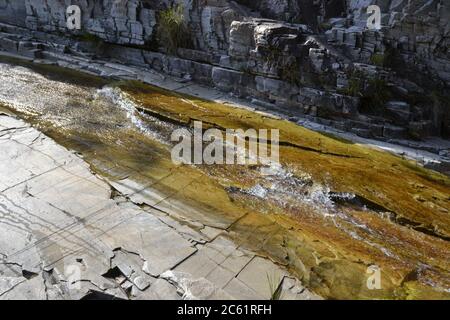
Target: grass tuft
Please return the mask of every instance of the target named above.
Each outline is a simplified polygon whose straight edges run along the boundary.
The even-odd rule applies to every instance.
[[[178,48],[185,48],[189,47],[190,41],[189,30],[187,26],[185,21],[184,10],[183,6],[180,4],[160,12],[159,17],[159,24],[157,32],[157,36],[159,41],[159,44],[166,49],[169,54],[176,54]]]

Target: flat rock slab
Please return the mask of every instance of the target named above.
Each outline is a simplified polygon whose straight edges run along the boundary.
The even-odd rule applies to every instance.
[[[134,189],[145,191],[145,207],[141,207],[123,197],[114,198],[110,184],[90,171],[89,166],[80,158],[22,121],[6,115],[0,115],[0,240],[0,299],[79,299],[85,297],[124,299],[231,299],[237,298],[270,299],[270,289],[267,283],[266,273],[277,273],[276,286],[282,285],[292,292],[290,298],[295,297],[295,285],[284,280],[288,274],[270,261],[238,247],[226,237],[226,230],[207,227],[183,215],[183,210],[169,210],[182,206],[166,204],[164,213],[160,208],[152,207],[147,194],[156,194],[150,187],[134,185],[131,180],[120,186],[116,184],[115,188],[127,194]]]

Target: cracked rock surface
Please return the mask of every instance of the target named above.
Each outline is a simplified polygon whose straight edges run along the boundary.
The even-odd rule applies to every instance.
[[[89,166],[80,158],[24,122],[3,114],[0,118],[0,245],[0,299],[70,299],[93,298],[134,299],[231,299],[235,298],[268,299],[271,294],[268,284],[255,278],[264,279],[268,273],[277,275],[277,284],[289,287],[285,298],[309,299],[318,297],[304,289],[298,281],[290,277],[288,273],[269,260],[257,256],[252,252],[239,248],[226,236],[226,232],[208,226],[199,231],[179,222],[163,211],[148,206],[141,208],[111,189],[108,183],[91,172]]]
[[[54,207],[72,215],[78,209],[81,222],[89,220],[90,205],[98,203],[99,209],[111,202],[112,210],[98,221],[94,219],[90,232],[103,231],[114,224],[114,229],[99,237],[107,249],[104,259],[86,254],[75,261],[83,267],[95,265],[100,271],[92,279],[75,282],[86,287],[88,298],[118,296],[117,290],[108,286],[106,279],[112,279],[128,297],[156,286],[163,292],[175,288],[175,294],[186,299],[195,297],[254,296],[264,297],[284,279],[282,285],[285,298],[306,298],[312,292],[331,299],[400,299],[443,298],[448,296],[449,184],[447,177],[420,167],[415,163],[373,148],[320,134],[252,109],[195,98],[194,92],[212,100],[224,98],[207,88],[161,79],[156,83],[167,90],[132,81],[116,82],[49,65],[26,63],[0,64],[0,102],[5,108],[33,125],[60,145],[77,152],[106,185],[86,194],[86,201],[71,202],[72,198],[83,199],[79,194],[89,189],[68,184],[77,194],[56,196],[47,189],[60,183],[59,173],[46,181],[31,175],[24,167],[43,164],[37,159],[29,163],[9,149],[17,161],[15,169],[23,175],[23,180],[14,181],[15,174],[8,174],[4,181],[12,180],[14,186],[28,179],[30,185],[21,193],[50,198]],[[192,120],[200,120],[222,131],[228,127],[280,128],[280,150],[281,168],[264,166],[176,165],[170,160],[171,134],[177,128],[189,129]],[[176,255],[192,249],[196,252],[185,259],[164,256],[166,246],[151,249],[138,245],[144,241],[159,242],[150,229],[160,230],[160,226],[184,241],[174,246]],[[119,65],[97,63],[91,67],[122,69],[127,73],[151,83],[158,75]],[[367,285],[367,268],[375,264],[382,268],[382,290],[370,290]],[[297,277],[301,283],[274,270],[263,257],[267,257]],[[22,139],[37,148],[42,137],[37,133]],[[22,133],[30,128],[25,125],[13,123],[9,126]],[[13,131],[5,127],[1,135],[8,141]],[[52,273],[45,272],[46,283],[56,283]],[[28,268],[22,276],[30,278],[38,271]],[[76,276],[76,266],[67,268],[69,275]],[[157,298],[163,294],[158,292],[140,298]],[[85,176],[74,169],[66,170],[79,176]],[[118,222],[116,209],[123,211]],[[129,224],[141,224],[130,231]],[[150,219],[142,215],[150,215],[160,220]],[[160,267],[167,262],[174,267]],[[66,173],[64,180],[73,181]],[[132,263],[122,264],[124,258]]]

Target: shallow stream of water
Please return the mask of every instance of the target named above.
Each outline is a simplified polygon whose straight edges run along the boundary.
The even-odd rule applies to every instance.
[[[450,298],[450,179],[435,172],[423,169],[414,163],[389,154],[310,131],[291,123],[248,111],[177,94],[134,82],[114,82],[52,67],[0,63],[0,112],[14,112],[66,147],[80,153],[95,172],[111,181],[119,182],[127,179],[175,199],[184,206],[176,213],[214,228],[225,226],[235,241],[283,265],[300,278],[307,287],[327,298]],[[170,136],[174,129],[190,128],[195,119],[221,130],[231,128],[280,129],[280,166],[202,165],[175,165],[170,158],[171,143]],[[374,290],[367,288],[368,268],[375,265],[381,269],[382,289]]]

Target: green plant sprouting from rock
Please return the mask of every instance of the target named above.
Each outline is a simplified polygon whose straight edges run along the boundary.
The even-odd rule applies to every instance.
[[[370,61],[373,65],[381,67],[385,66],[386,62],[386,56],[383,54],[373,54],[370,59]]]
[[[376,66],[383,68],[390,68],[394,66],[395,62],[396,50],[392,48],[388,48],[382,53],[377,53],[373,54],[370,58],[370,63]]]
[[[361,107],[364,111],[372,114],[382,112],[386,103],[392,98],[391,90],[386,80],[379,78],[367,79],[363,73],[355,71],[349,76],[347,87],[339,91],[341,93],[350,96],[359,97],[361,100]]]
[[[389,101],[392,97],[391,91],[385,79],[370,79],[367,83],[362,96],[361,100],[362,108],[366,111],[370,113],[379,113],[384,111],[385,104]]]
[[[166,49],[169,54],[176,54],[178,48],[187,47],[189,46],[189,38],[190,40],[188,28],[185,21],[184,10],[183,6],[180,4],[173,7],[167,9],[160,12],[159,17],[158,35],[159,44]]]

